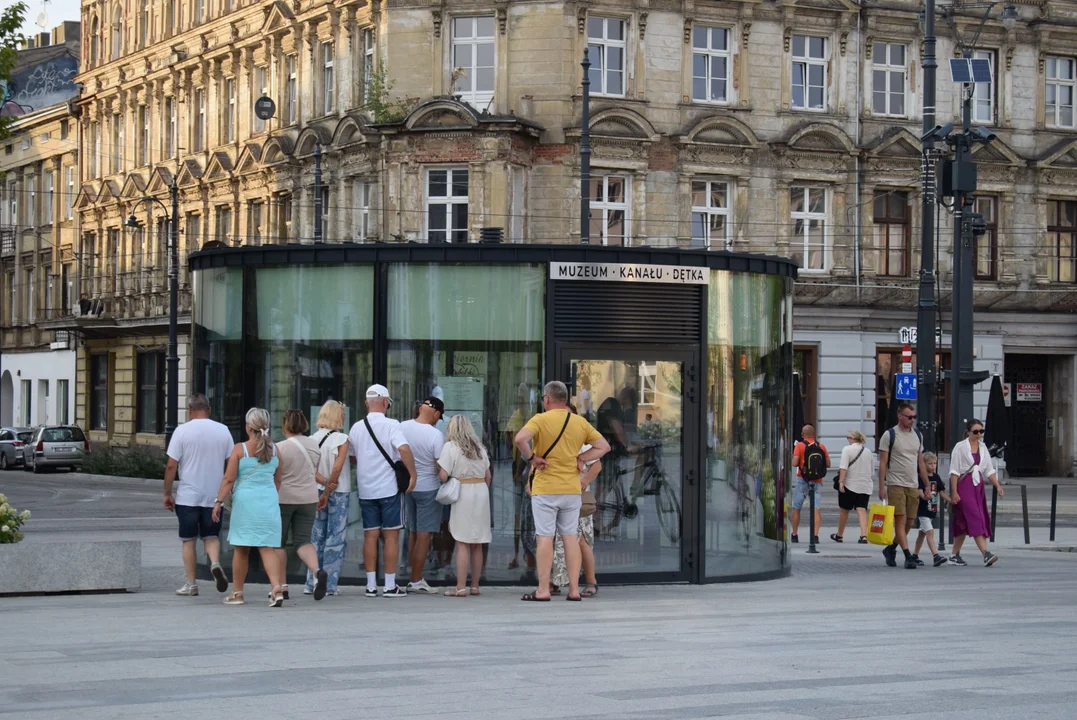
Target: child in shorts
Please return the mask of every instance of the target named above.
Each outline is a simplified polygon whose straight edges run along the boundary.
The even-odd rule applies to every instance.
[[[950,498],[944,489],[943,483],[937,472],[938,457],[933,453],[927,451],[923,456],[929,478],[927,487],[922,478],[918,478],[919,482],[920,498],[916,520],[919,533],[912,558],[920,567],[926,564],[918,558],[918,554],[926,539],[933,558],[933,564],[936,568],[946,563],[947,559],[939,554],[934,536],[933,521],[937,514],[940,495],[949,502]]]

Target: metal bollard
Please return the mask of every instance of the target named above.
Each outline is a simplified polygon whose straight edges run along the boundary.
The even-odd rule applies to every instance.
[[[815,525],[816,487],[817,483],[814,481],[810,481],[809,492],[809,517],[810,537],[808,550],[806,552],[809,554],[818,554],[815,543],[815,538],[817,534],[817,529]]]
[[[946,549],[946,533],[945,529],[946,525],[946,515],[945,502],[940,496],[938,504],[939,506],[938,512],[939,528],[939,538],[937,546],[940,554]]]
[[[992,485],[991,517],[991,529],[990,542],[995,542],[996,519],[996,515],[998,495],[997,489]]]
[[[1050,541],[1054,542],[1055,538],[1056,524],[1057,494],[1058,490],[1058,484],[1052,484],[1050,519]]]

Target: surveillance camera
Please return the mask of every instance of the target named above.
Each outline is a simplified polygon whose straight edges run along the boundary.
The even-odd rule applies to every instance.
[[[977,126],[971,129],[974,139],[978,140],[986,144],[995,140],[997,136],[994,132],[986,128]]]
[[[921,138],[922,143],[930,141],[935,142],[945,140],[946,137],[949,136],[953,129],[953,123],[948,123],[944,125],[937,125],[931,130],[924,134]]]

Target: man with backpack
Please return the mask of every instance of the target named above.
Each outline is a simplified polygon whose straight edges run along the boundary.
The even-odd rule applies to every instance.
[[[791,512],[791,521],[792,529],[791,542],[799,543],[798,534],[801,510],[813,487],[815,495],[814,535],[811,540],[817,544],[821,521],[820,501],[823,480],[831,463],[828,451],[822,443],[818,442],[815,436],[815,428],[811,425],[805,425],[802,430],[803,441],[797,442],[794,448],[794,464],[797,468],[797,478],[794,490],[793,505]]]
[[[920,483],[918,477],[922,478],[926,487],[930,487],[929,478],[923,456],[923,442],[921,434],[915,427],[916,412],[909,403],[901,403],[898,407],[898,425],[883,433],[879,446],[879,497],[894,508],[894,521],[895,541],[882,551],[888,567],[896,567],[896,547],[900,546],[904,554],[906,569],[917,569],[917,564],[908,547],[907,533],[914,527],[920,499]]]

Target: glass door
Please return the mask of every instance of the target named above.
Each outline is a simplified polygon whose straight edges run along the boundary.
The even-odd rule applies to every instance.
[[[687,414],[685,391],[687,356],[666,352],[659,354],[579,348],[562,349],[563,367],[567,368],[571,401],[577,409],[608,441],[612,451],[602,459],[603,467],[595,483],[594,545],[597,573],[608,577],[648,575],[648,579],[688,580],[684,542],[685,533],[684,488],[686,450],[685,421]]]

